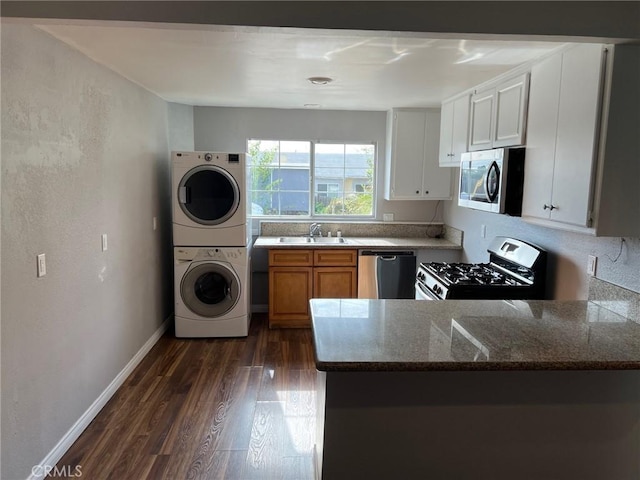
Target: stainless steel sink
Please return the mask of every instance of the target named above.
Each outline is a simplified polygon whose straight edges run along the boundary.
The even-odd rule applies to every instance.
[[[330,244],[340,244],[347,243],[345,239],[342,237],[315,237],[312,239],[313,243]]]
[[[342,237],[310,237],[300,236],[298,237],[279,237],[278,243],[295,244],[306,244],[310,243],[323,244],[343,244],[348,242]]]
[[[310,237],[280,237],[278,241],[279,243],[296,244],[304,244],[312,242]]]

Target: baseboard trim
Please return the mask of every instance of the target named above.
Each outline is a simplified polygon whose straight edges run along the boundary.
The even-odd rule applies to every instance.
[[[134,356],[93,403],[66,433],[55,446],[38,465],[40,467],[54,467],[71,446],[78,438],[120,387],[165,332],[172,323],[173,315],[172,313],[151,336]],[[34,468],[27,480],[39,480],[44,478],[44,472],[45,468]]]
[[[268,305],[266,304],[255,304],[251,305],[251,312],[254,313],[267,313],[268,311]]]

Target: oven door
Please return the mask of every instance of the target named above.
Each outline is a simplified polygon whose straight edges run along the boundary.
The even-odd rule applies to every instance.
[[[415,300],[440,300],[442,299],[432,292],[425,286],[419,281],[415,281]]]

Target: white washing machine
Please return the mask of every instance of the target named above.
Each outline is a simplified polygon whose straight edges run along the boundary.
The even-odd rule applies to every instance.
[[[183,152],[172,152],[172,194],[173,246],[248,246],[248,236],[246,206],[246,155],[241,153]]]
[[[247,336],[250,322],[249,259],[249,250],[245,247],[174,247],[175,318],[175,333],[177,337],[236,337]]]

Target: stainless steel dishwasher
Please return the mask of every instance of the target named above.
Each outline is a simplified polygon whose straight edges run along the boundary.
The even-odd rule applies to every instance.
[[[413,251],[381,250],[361,250],[358,256],[358,298],[383,299],[415,299],[415,294],[416,257]]]

